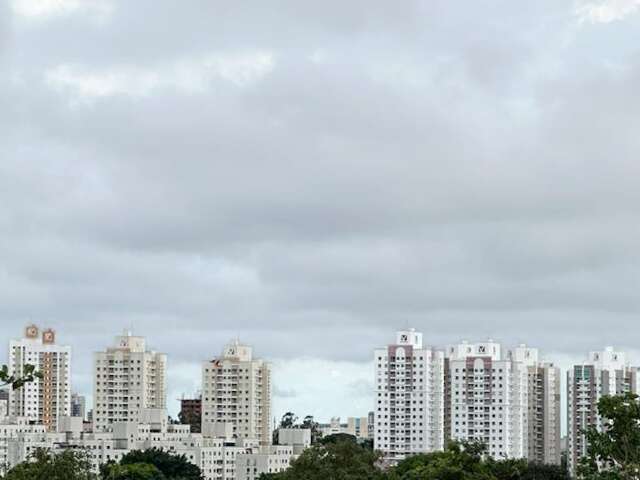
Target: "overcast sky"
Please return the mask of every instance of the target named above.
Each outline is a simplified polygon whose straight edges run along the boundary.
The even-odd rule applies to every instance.
[[[72,345],[74,390],[91,394],[91,352],[105,348],[125,327],[147,337],[151,347],[169,354],[171,410],[175,413],[177,397],[199,389],[200,363],[218,354],[225,343],[237,335],[274,364],[275,415],[291,410],[326,420],[333,415],[365,415],[372,406],[373,348],[393,341],[395,329],[410,325],[424,332],[426,343],[436,345],[492,337],[508,345],[523,342],[539,347],[547,358],[566,365],[609,343],[629,351],[638,362],[640,237],[640,0],[350,1],[221,1],[9,0],[0,3],[0,329],[3,357],[9,338],[19,337],[28,321],[57,329],[60,343]]]

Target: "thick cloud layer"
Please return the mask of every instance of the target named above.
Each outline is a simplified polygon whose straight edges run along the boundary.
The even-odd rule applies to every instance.
[[[78,391],[91,392],[91,352],[105,347],[122,328],[132,328],[170,356],[172,399],[199,388],[199,363],[218,353],[225,342],[236,336],[254,345],[258,354],[276,362],[276,413],[290,409],[319,416],[367,414],[372,348],[389,342],[395,329],[409,324],[424,331],[429,344],[492,336],[507,343],[526,342],[541,348],[549,358],[581,358],[586,351],[611,344],[631,350],[637,346],[639,244],[640,50],[635,39],[640,23],[638,0],[500,2],[294,2],[51,0],[11,0],[0,5],[0,330],[6,339],[18,336],[28,321],[57,328],[61,341],[74,345],[74,382]]]

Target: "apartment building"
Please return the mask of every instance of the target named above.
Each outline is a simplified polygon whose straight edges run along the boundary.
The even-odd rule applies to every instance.
[[[375,350],[374,354],[375,376],[375,403],[374,448],[383,452],[386,463],[395,463],[412,454],[434,451],[444,448],[444,353],[433,348],[423,346],[422,334],[412,329],[397,331],[395,343]]]
[[[235,439],[256,439],[263,445],[271,445],[271,371],[270,364],[261,359],[254,359],[252,347],[242,344],[237,340],[224,347],[222,355],[203,364],[202,371],[202,431],[205,432],[220,423],[229,423],[233,425]]]
[[[140,413],[146,409],[166,409],[166,354],[147,350],[144,337],[134,336],[128,331],[121,336],[116,337],[114,345],[103,352],[94,353],[94,406],[92,418],[94,431],[108,431],[114,423],[121,422],[140,423]]]
[[[24,417],[41,424],[49,431],[55,431],[58,425],[59,418],[70,414],[71,386],[70,372],[71,356],[71,347],[56,345],[56,333],[50,329],[42,331],[35,325],[28,325],[25,330],[25,338],[10,341],[8,366],[10,375],[23,376],[25,365],[34,365],[42,377],[26,384],[23,388],[11,391],[9,395],[9,415]]]
[[[621,394],[627,392],[638,393],[638,368],[630,366],[625,352],[617,351],[612,347],[607,347],[602,351],[590,352],[587,359],[582,364],[574,365],[567,373],[567,444],[568,460],[570,471],[574,473],[580,459],[587,453],[588,444],[582,431],[589,427],[602,428],[602,423],[597,411],[597,404],[602,396]]]
[[[397,333],[396,343],[375,351],[376,409],[374,415],[374,444],[388,463],[395,463],[408,455],[442,449],[448,441],[479,441],[487,446],[489,454],[496,458],[527,458],[533,461],[558,464],[560,460],[560,394],[559,369],[549,362],[540,361],[537,349],[522,345],[505,351],[500,343],[491,341],[472,343],[464,342],[441,349],[423,347],[421,334],[410,329]]]
[[[561,460],[562,447],[560,443],[561,435],[561,424],[560,401],[561,394],[560,379],[560,369],[550,362],[538,360],[538,351],[523,344],[508,352],[511,359],[525,365],[527,372],[527,417],[526,421],[528,432],[527,444],[528,448],[527,457],[531,462],[560,465]]]

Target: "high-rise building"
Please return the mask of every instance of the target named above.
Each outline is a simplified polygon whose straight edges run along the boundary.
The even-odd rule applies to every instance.
[[[537,349],[522,345],[505,352],[500,344],[492,341],[473,343],[463,342],[442,350],[423,347],[422,335],[411,329],[398,332],[395,344],[375,351],[376,389],[376,408],[374,422],[374,444],[376,449],[382,451],[387,462],[393,463],[412,454],[442,449],[448,441],[479,441],[485,444],[490,455],[496,458],[528,458],[533,461],[558,464],[560,460],[560,397],[559,370],[551,363],[539,361]]]
[[[108,431],[113,423],[126,421],[139,423],[143,410],[166,408],[166,367],[167,359],[165,354],[147,350],[144,337],[134,336],[128,331],[124,335],[116,337],[114,346],[94,354],[94,394],[93,427],[95,431]]]
[[[537,349],[530,348],[525,345],[520,345],[507,353],[512,360],[524,364],[527,370],[527,418],[526,422],[528,434],[527,443],[528,448],[527,457],[531,462],[560,465],[562,448],[560,444],[561,434],[560,394],[560,369],[550,362],[539,361]]]
[[[217,424],[228,423],[233,424],[234,436],[241,439],[256,439],[263,445],[271,444],[271,430],[270,426],[271,410],[271,373],[270,364],[260,359],[253,359],[252,347],[241,344],[236,340],[225,347],[221,356],[203,364],[202,397],[202,432],[207,432]]]
[[[196,433],[201,433],[202,415],[202,396],[200,395],[195,398],[181,398],[180,403],[181,407],[179,415],[179,419],[182,424],[187,424],[191,426],[191,432]]]
[[[479,441],[486,445],[489,455],[496,457],[522,458],[527,456],[526,396],[527,392],[527,371],[524,366],[503,355],[501,345],[490,340],[486,342],[473,343],[463,342],[457,345],[447,347],[446,353],[447,357],[446,385],[448,401],[448,414],[447,437],[454,440],[467,441]]]
[[[410,455],[442,449],[444,444],[444,353],[429,347],[423,347],[422,334],[412,329],[397,332],[395,343],[375,350],[375,396],[374,448],[382,452],[387,462],[394,463]]]
[[[570,471],[574,472],[580,458],[586,455],[588,446],[586,438],[582,431],[589,427],[602,428],[601,419],[597,411],[597,403],[603,395],[615,395],[627,392],[638,393],[638,368],[630,366],[624,352],[616,351],[611,347],[607,347],[604,351],[590,352],[588,358],[584,363],[573,366],[567,373],[567,444],[568,460]]]
[[[53,330],[47,329],[41,332],[35,325],[29,325],[25,331],[25,338],[11,341],[9,347],[9,374],[19,377],[24,374],[25,365],[34,365],[42,377],[37,379],[10,393],[10,403],[9,408],[11,415],[27,418],[45,426],[47,430],[53,431],[57,428],[60,417],[70,415],[71,384],[70,375],[71,351],[70,347],[56,344],[56,335]]]
[[[560,395],[559,370],[551,363],[539,361],[539,350],[522,345],[505,352],[500,344],[490,340],[486,342],[472,343],[465,342],[447,348],[446,375],[447,439],[483,442],[487,446],[489,454],[496,458],[527,458],[532,461],[560,464]]]
[[[84,396],[76,393],[73,393],[71,397],[71,417],[79,417],[84,420],[86,416],[86,400]]]

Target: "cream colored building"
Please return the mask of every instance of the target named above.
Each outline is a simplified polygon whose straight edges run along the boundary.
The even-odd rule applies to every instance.
[[[561,430],[560,397],[561,393],[560,380],[560,370],[552,363],[539,360],[537,349],[530,348],[525,345],[520,345],[507,353],[511,359],[524,365],[527,371],[527,413],[526,425],[528,434],[527,443],[527,457],[531,462],[560,465],[562,449],[560,444]]]
[[[70,414],[71,388],[70,372],[71,354],[71,348],[67,346],[56,345],[56,333],[51,328],[41,332],[35,325],[30,325],[25,330],[25,338],[11,341],[9,347],[9,373],[18,377],[23,375],[25,365],[30,364],[35,366],[37,371],[41,373],[42,377],[25,385],[21,388],[10,392],[9,405],[9,414],[15,416],[26,417],[45,426],[48,431],[55,431],[58,425],[59,418]]]
[[[165,354],[147,350],[144,337],[132,336],[129,331],[123,335],[116,337],[114,346],[108,348],[103,352],[94,353],[94,393],[93,426],[95,432],[111,430],[113,423],[126,422],[140,423],[142,410],[151,409],[166,409],[166,367],[167,359]]]
[[[299,430],[283,432],[283,438],[289,443],[276,446],[260,446],[256,439],[233,439],[233,424],[217,424],[215,429],[204,433],[191,433],[189,425],[171,425],[167,423],[167,411],[152,409],[142,411],[142,423],[118,422],[112,424],[109,432],[84,432],[81,417],[63,417],[57,432],[46,432],[43,426],[30,425],[26,419],[6,418],[0,420],[0,462],[8,469],[24,461],[38,448],[47,449],[55,453],[67,449],[84,450],[88,453],[94,471],[98,472],[100,465],[111,461],[117,462],[125,455],[133,450],[162,449],[177,455],[184,455],[187,460],[200,468],[205,480],[257,480],[262,473],[274,473],[284,470],[310,443],[310,430]]]
[[[385,462],[395,463],[410,455],[444,449],[444,353],[431,347],[423,347],[422,334],[412,329],[397,332],[395,343],[375,350],[375,418],[374,449],[383,452]]]
[[[235,438],[244,439],[258,439],[261,445],[271,445],[271,371],[269,363],[253,357],[252,347],[245,345],[235,341],[225,347],[221,356],[205,363],[202,369],[202,420],[203,432],[212,425],[229,422],[233,425]]]

